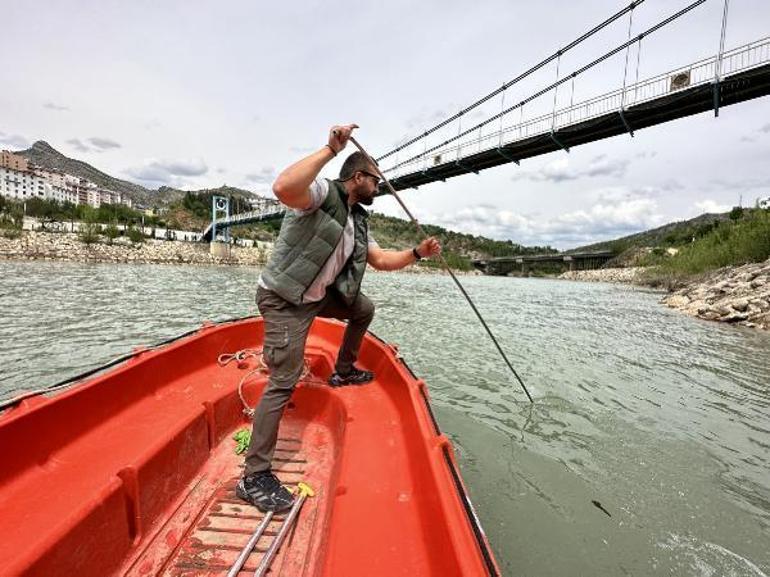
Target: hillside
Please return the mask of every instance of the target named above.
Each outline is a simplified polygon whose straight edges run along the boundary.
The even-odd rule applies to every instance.
[[[480,259],[501,256],[509,256],[525,254],[540,254],[558,251],[550,247],[535,246],[531,247],[524,246],[510,241],[498,241],[483,237],[448,230],[436,225],[420,224],[426,234],[437,237],[442,244],[445,253],[461,255],[467,259]],[[402,249],[410,248],[421,241],[415,225],[409,221],[376,213],[371,213],[369,221],[371,234],[382,248]]]
[[[717,214],[707,213],[688,220],[669,223],[656,228],[616,239],[586,245],[565,251],[566,253],[577,252],[587,252],[611,250],[619,254],[629,249],[636,248],[662,246],[676,246],[692,240],[710,232],[714,227],[714,223],[730,220],[730,213],[723,213]]]
[[[211,197],[215,195],[230,197],[230,212],[235,214],[248,209],[247,200],[259,196],[249,190],[225,186],[217,188],[187,191],[165,186],[155,190],[111,176],[85,162],[67,157],[44,141],[37,141],[28,149],[17,152],[32,162],[47,168],[59,170],[91,181],[104,188],[125,194],[138,204],[162,209],[157,222],[185,230],[203,230],[211,218]],[[446,259],[454,267],[471,269],[470,260],[502,256],[558,252],[550,247],[528,247],[509,241],[498,241],[479,236],[455,232],[433,225],[421,225],[426,233],[438,237],[443,246]],[[372,213],[370,220],[371,233],[383,248],[394,249],[412,248],[421,240],[413,224],[403,219]],[[233,234],[238,237],[272,240],[277,236],[280,220],[234,229]]]
[[[37,141],[28,149],[15,152],[31,161],[46,168],[60,170],[78,177],[87,179],[106,189],[128,195],[134,202],[145,203],[149,202],[153,191],[134,183],[115,178],[97,169],[85,162],[67,157],[59,152],[45,141]]]
[[[111,176],[83,161],[67,157],[58,151],[45,141],[37,141],[28,149],[15,152],[31,161],[46,168],[59,170],[88,180],[106,189],[125,194],[135,203],[147,206],[165,207],[182,200],[187,192],[195,194],[215,194],[245,199],[259,196],[252,192],[241,188],[224,186],[214,189],[204,189],[195,191],[186,191],[164,186],[156,190],[147,188],[137,184]]]

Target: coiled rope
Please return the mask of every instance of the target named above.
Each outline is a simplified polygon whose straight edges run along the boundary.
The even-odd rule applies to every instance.
[[[240,380],[238,386],[238,394],[243,406],[243,412],[247,417],[252,418],[256,408],[249,406],[243,394],[243,388],[246,382],[251,378],[259,374],[267,375],[270,371],[264,360],[262,348],[247,348],[239,350],[234,353],[226,353],[219,355],[217,362],[220,367],[224,367],[235,360],[239,368],[246,368],[249,359],[253,358],[256,362],[256,366],[247,372]],[[309,359],[303,358],[303,370],[297,382],[325,384],[325,382],[317,378],[307,378],[312,375]]]

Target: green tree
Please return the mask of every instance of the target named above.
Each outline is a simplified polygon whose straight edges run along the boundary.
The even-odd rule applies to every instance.
[[[120,235],[120,231],[114,223],[111,223],[105,227],[103,231],[104,236],[107,238],[109,244],[112,244],[115,238],[116,238]]]
[[[79,230],[78,235],[81,242],[88,245],[95,243],[99,241],[99,235],[101,228],[96,221],[96,211],[92,208],[88,206],[83,206],[83,217]]]
[[[132,226],[126,230],[128,238],[134,243],[141,243],[145,241],[145,237],[142,231]]]

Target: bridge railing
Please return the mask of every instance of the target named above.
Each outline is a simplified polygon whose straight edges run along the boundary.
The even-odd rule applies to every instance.
[[[538,117],[496,129],[487,126],[488,134],[483,135],[483,127],[478,133],[470,134],[437,150],[422,154],[418,151],[400,152],[401,158],[405,155],[411,160],[398,163],[384,171],[391,178],[422,171],[432,166],[460,160],[467,156],[533,137],[554,132],[566,127],[600,117],[616,111],[657,99],[680,90],[714,82],[717,77],[723,78],[770,62],[770,38],[765,38],[722,53],[721,59],[716,55],[621,88]]]
[[[236,214],[226,219],[216,221],[217,230],[222,230],[242,223],[255,222],[279,216],[285,213],[286,207],[280,203],[276,202],[275,204],[267,205],[255,210]],[[209,223],[202,234],[202,238],[209,239],[213,227],[213,223]]]
[[[227,226],[254,219],[266,218],[284,213],[286,209],[282,204],[275,206],[263,209],[240,213],[232,216],[226,220],[218,221],[217,226]]]

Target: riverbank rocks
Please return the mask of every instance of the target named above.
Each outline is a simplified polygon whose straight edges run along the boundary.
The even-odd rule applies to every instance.
[[[733,323],[770,330],[770,259],[761,263],[753,263],[737,267],[728,267],[719,270],[664,297],[661,301],[666,305],[702,319]]]
[[[592,282],[627,283],[635,283],[639,277],[646,269],[646,267],[628,267],[626,268],[611,268],[591,270],[569,271],[561,274],[558,278],[562,279]]]
[[[35,260],[60,260],[81,262],[171,264],[264,266],[270,251],[258,248],[232,247],[228,257],[210,255],[208,243],[197,243],[151,239],[146,239],[141,243],[133,243],[122,237],[116,239],[110,244],[103,242],[84,244],[76,234],[26,231],[19,238],[11,239],[0,236],[0,259]]]

